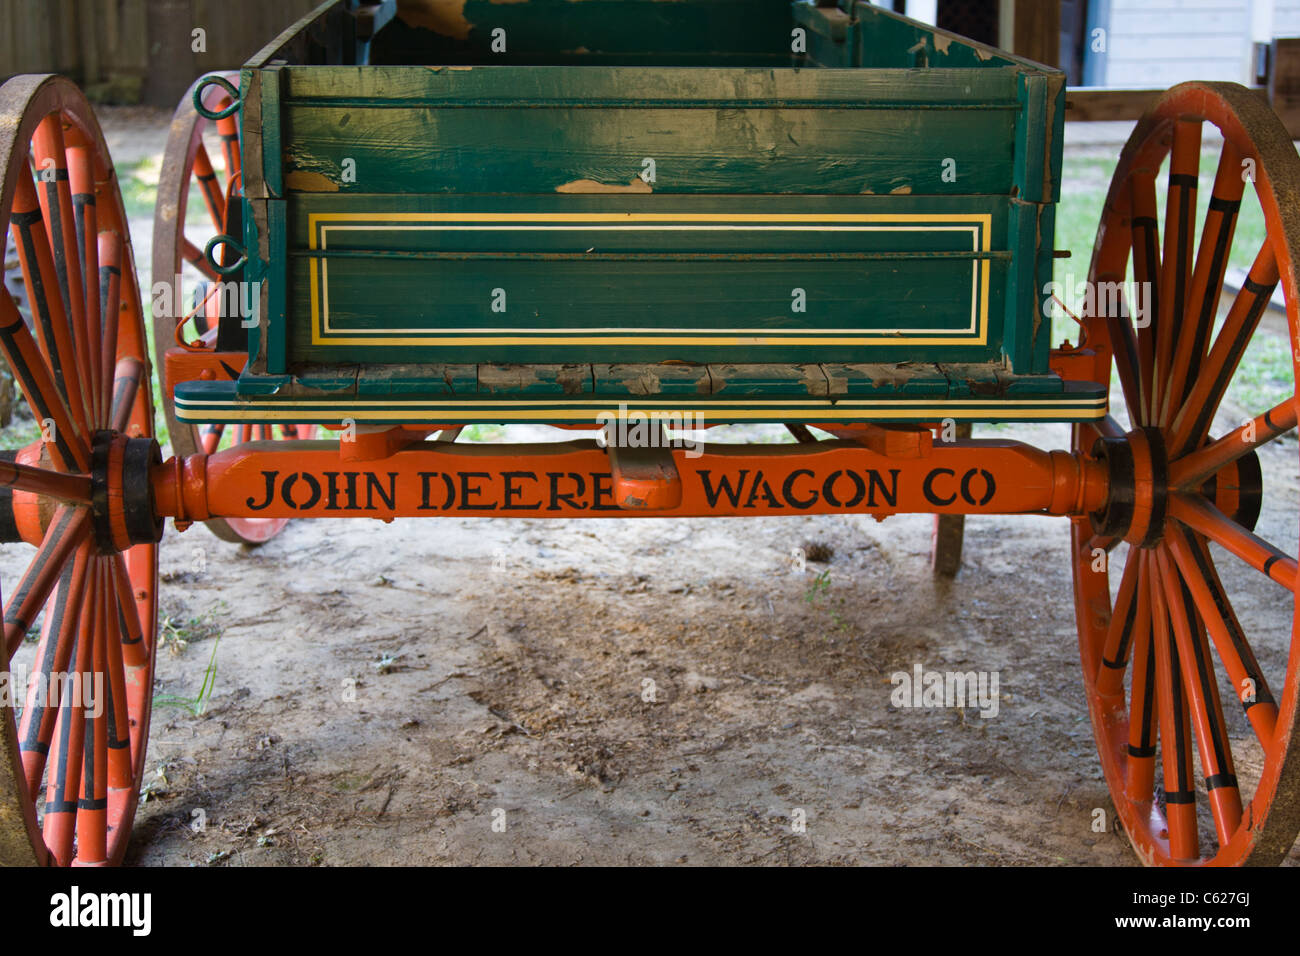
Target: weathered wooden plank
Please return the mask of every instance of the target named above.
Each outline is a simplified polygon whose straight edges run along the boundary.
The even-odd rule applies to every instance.
[[[1014,114],[1000,111],[874,111],[843,109],[645,110],[561,109],[405,109],[305,108],[291,102],[285,105],[285,175],[288,188],[308,191],[520,193],[592,192],[615,188],[632,192],[705,193],[911,193],[924,194],[1009,193],[1013,184],[1011,172]],[[955,179],[945,178],[944,158],[952,158],[961,174]],[[649,185],[639,178],[653,159],[655,181]],[[346,159],[355,164],[355,181],[344,175]]]
[[[482,364],[478,366],[478,394],[489,396],[496,395],[524,396],[545,395],[578,395],[592,392],[594,388],[592,369],[588,364],[574,363],[561,365],[551,364],[506,364],[498,365]]]
[[[829,394],[827,377],[819,364],[796,365],[775,363],[757,364],[721,364],[709,366],[712,394],[730,398],[745,395],[795,395],[825,397]]]
[[[1140,118],[1162,93],[1164,89],[1123,89],[1098,87],[1069,89],[1066,104],[1068,119],[1072,121],[1101,121],[1134,120]]]
[[[620,103],[638,109],[649,103],[740,103],[829,105],[842,104],[878,108],[911,108],[929,105],[974,108],[983,106],[1018,107],[1015,68],[883,70],[785,69],[728,68],[714,71],[671,67],[651,71],[601,67],[579,70],[563,67],[538,67],[527,69],[377,66],[365,68],[341,67],[286,68],[286,98],[290,100],[358,103],[379,109],[424,104],[469,105],[494,99],[506,104]]]
[[[594,366],[593,371],[595,391],[601,394],[624,394],[634,396],[673,395],[706,395],[711,393],[711,380],[707,366],[702,364],[679,364],[657,363],[653,364],[602,364]]]

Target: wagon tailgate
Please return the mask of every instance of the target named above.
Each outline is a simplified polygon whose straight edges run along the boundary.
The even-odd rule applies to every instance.
[[[280,148],[264,152],[267,223],[279,219],[270,208],[284,202],[284,235],[267,235],[267,248],[288,250],[284,359],[315,362],[639,362],[924,361],[997,362],[1014,355],[1018,371],[1044,371],[1027,329],[1008,342],[1008,320],[1035,313],[1032,295],[1042,224],[1040,200],[1050,200],[1051,135],[1028,136],[1028,121],[1043,123],[1048,110],[1046,76],[1012,68],[892,70],[330,67],[286,68],[260,74],[263,140]]]

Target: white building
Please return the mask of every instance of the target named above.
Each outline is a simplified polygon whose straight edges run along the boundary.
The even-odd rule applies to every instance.
[[[1071,75],[1071,84],[1122,88],[1165,87],[1190,79],[1233,81],[1249,85],[1257,83],[1257,44],[1268,44],[1274,37],[1300,37],[1300,0],[1062,0],[1062,65]],[[1009,48],[1015,0],[884,0],[883,4],[916,19],[945,26],[955,19],[968,24],[973,13],[991,18],[987,29],[998,31],[997,44]]]

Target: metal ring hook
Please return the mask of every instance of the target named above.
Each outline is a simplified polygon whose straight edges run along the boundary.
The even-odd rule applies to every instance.
[[[239,110],[241,103],[239,90],[223,76],[214,74],[203,78],[196,86],[193,95],[193,101],[196,111],[205,118],[214,121],[232,116]],[[219,86],[231,97],[232,103],[224,109],[217,111],[210,110],[203,104],[203,96],[206,89],[213,84]]]

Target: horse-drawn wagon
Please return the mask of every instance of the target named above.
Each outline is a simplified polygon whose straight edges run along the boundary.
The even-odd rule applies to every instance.
[[[934,513],[936,569],[954,571],[963,515],[1036,514],[1069,519],[1083,681],[1105,774],[1126,834],[1146,863],[1279,861],[1300,831],[1300,758],[1296,736],[1300,649],[1272,675],[1261,669],[1217,564],[1239,560],[1275,582],[1278,607],[1293,607],[1296,553],[1254,533],[1267,488],[1255,450],[1296,427],[1295,395],[1217,433],[1215,415],[1276,290],[1280,289],[1296,354],[1300,159],[1278,120],[1252,92],[1230,85],[1189,83],[1167,92],[1133,131],[1110,188],[1088,274],[1091,296],[1073,343],[1053,348],[1045,292],[1052,284],[1066,94],[1062,73],[858,2],[555,0],[384,3],[328,2],[232,74],[203,77],[177,111],[164,159],[153,237],[153,287],[141,293],[113,168],[90,106],[60,77],[15,77],[0,87],[0,218],[21,262],[26,308],[0,294],[0,346],[43,434],[0,460],[0,540],[35,547],[23,578],[6,583],[5,638],[9,658],[35,628],[37,677],[73,672],[102,678],[108,706],[94,713],[74,694],[32,697],[0,723],[0,855],[11,861],[100,863],[121,860],[142,782],[157,634],[157,549],[167,517],[182,529],[201,520],[226,541],[264,542],[293,517],[666,517]],[[1257,205],[1266,233],[1240,289],[1221,315],[1226,266],[1243,202]],[[1012,440],[969,438],[970,422],[1072,422],[1072,447],[1049,452]],[[470,423],[535,423],[572,429],[573,441],[487,446],[455,440]],[[786,424],[795,444],[691,444],[681,432],[742,421]],[[1224,143],[1204,217],[1196,215],[1203,130]],[[173,456],[163,461],[155,435],[149,367],[158,375]],[[1228,730],[1242,724],[1259,769],[1239,781]]]

